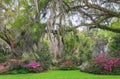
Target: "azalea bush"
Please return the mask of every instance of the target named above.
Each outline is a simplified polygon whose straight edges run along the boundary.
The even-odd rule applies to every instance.
[[[120,74],[120,58],[105,58],[103,54],[99,54],[98,57],[95,58],[95,60],[93,60],[91,64],[86,70],[88,72],[99,74]]]
[[[109,59],[105,59],[103,54],[101,54],[95,59],[96,63],[100,63],[100,67],[101,65],[103,69],[107,71],[111,71],[109,72],[113,71],[114,68],[118,67],[120,62],[120,58]]]
[[[40,64],[34,61],[30,61],[28,64],[25,64],[25,67],[36,68],[40,66]]]
[[[8,71],[4,72],[6,74],[22,74],[31,73],[35,73],[42,72],[43,71],[43,67],[42,69],[41,64],[35,61],[28,61],[30,62],[25,63],[27,62],[20,63],[22,64],[17,65],[17,67],[13,68]]]
[[[24,64],[22,66],[23,68],[29,71],[29,73],[31,73],[42,72],[43,70],[43,68],[42,68],[40,63],[33,61],[28,62],[30,63]]]
[[[62,63],[61,64],[59,68],[61,70],[73,70],[77,69],[77,68],[73,62],[71,61],[65,61]]]

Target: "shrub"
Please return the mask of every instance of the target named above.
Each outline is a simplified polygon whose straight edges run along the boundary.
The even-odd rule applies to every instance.
[[[86,71],[98,74],[112,74],[116,73],[117,75],[119,72],[120,62],[120,58],[118,58],[106,59],[103,54],[99,54],[97,58],[96,56],[96,59],[92,61],[94,62],[90,64],[92,65],[86,69]],[[113,73],[113,72],[114,72],[115,73]]]
[[[4,62],[8,60],[9,55],[7,55],[11,52],[4,51],[4,50],[0,48],[0,57],[1,55],[0,59],[0,63]]]
[[[91,59],[91,54],[93,50],[93,45],[94,41],[92,39],[87,33],[88,32],[80,32],[82,33],[77,32],[77,29],[75,32],[71,32],[68,34],[66,34],[64,40],[65,38],[64,43],[64,49],[65,53],[64,58],[68,57],[68,55],[70,59],[74,57],[76,58],[73,59],[76,63],[77,66],[77,63],[81,63],[87,60]]]
[[[7,72],[9,74],[25,74],[30,72],[26,69],[14,69]]]
[[[59,69],[64,70],[73,70],[77,69],[77,68],[73,62],[71,61],[67,61],[63,62],[60,66]]]
[[[120,57],[120,34],[117,34],[113,36],[112,39],[112,40],[109,45],[109,49],[111,50],[111,54],[110,52],[111,56],[116,57]]]
[[[40,64],[34,61],[30,61],[27,65],[24,66],[34,68],[40,67]]]
[[[30,73],[34,73],[43,71],[43,70],[40,63],[33,61],[28,62],[30,63],[24,64],[23,63],[22,68],[26,70]]]
[[[35,52],[36,59],[34,59],[38,62],[40,62],[41,66],[44,70],[48,70],[50,66],[52,63],[52,55],[50,53],[49,46],[49,42],[47,38],[45,36],[44,39],[40,42],[41,44],[41,48],[37,49]]]
[[[26,63],[23,63],[16,66],[18,67],[14,67],[8,71],[4,72],[4,74],[21,74],[32,73],[36,73],[44,71],[43,70],[43,68],[42,68],[40,63],[34,61],[30,61]]]
[[[114,70],[112,69],[118,67],[118,63],[120,62],[120,58],[109,59],[107,60],[105,59],[103,54],[101,54],[95,59],[96,63],[100,63],[100,65],[104,70],[112,72],[110,71]]]
[[[46,52],[36,52],[38,55],[40,57],[35,60],[41,63],[41,67],[45,70],[49,69],[49,68],[52,63],[52,55],[51,57],[50,53]]]
[[[7,61],[6,58],[7,57],[0,57],[0,63],[2,63],[6,61]]]

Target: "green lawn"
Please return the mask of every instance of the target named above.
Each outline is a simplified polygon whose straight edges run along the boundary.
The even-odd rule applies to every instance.
[[[56,70],[54,71],[48,71],[43,73],[33,74],[27,74],[13,75],[0,75],[0,79],[120,79],[120,76],[113,76],[103,75],[105,76],[90,74],[85,73],[78,71],[80,70],[70,71],[62,71]]]

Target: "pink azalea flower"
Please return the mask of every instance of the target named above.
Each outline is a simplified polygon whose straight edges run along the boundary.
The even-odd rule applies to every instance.
[[[105,59],[103,54],[99,54],[97,58],[96,56],[95,62],[99,63],[100,65],[101,63],[101,67],[105,70],[110,71],[114,70],[112,69],[118,67],[118,63],[120,63],[120,58],[111,59],[107,60]]]
[[[112,60],[108,60],[108,64],[111,65],[115,64],[114,63],[114,61]]]
[[[28,67],[35,68],[39,67],[40,65],[40,64],[34,61],[30,61],[26,66]]]

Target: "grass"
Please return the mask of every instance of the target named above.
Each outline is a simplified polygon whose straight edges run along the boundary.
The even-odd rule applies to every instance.
[[[26,74],[12,75],[0,75],[0,79],[120,79],[120,76],[116,75],[118,76],[110,75],[112,76],[108,75],[97,75],[85,73],[81,72],[78,70],[65,71],[55,70],[50,70],[52,71],[42,72],[44,73],[30,74]]]

